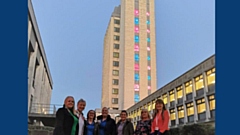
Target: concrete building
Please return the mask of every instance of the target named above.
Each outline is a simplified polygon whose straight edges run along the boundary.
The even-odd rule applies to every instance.
[[[166,107],[170,114],[170,122],[169,126],[172,128],[188,124],[199,123],[210,123],[214,125],[215,121],[215,54],[201,63],[174,80],[156,91],[136,104],[127,109],[130,118],[132,118],[135,126],[136,126],[136,122],[140,119],[140,114],[142,107],[147,108],[150,113],[153,114],[153,110],[155,107],[155,103],[156,99],[163,99]]]
[[[104,48],[102,88],[102,107],[106,106],[112,109],[120,109],[120,110],[128,108],[141,100],[155,91],[157,87],[156,84],[156,52],[155,29],[155,23],[154,0],[148,0],[144,1],[136,0],[121,0],[121,6],[115,8],[110,20],[104,40]],[[117,43],[118,49],[115,48]],[[120,33],[118,32],[120,27]],[[119,23],[119,18],[120,20],[120,26]]]
[[[28,112],[42,113],[46,114],[49,110],[49,106],[41,107],[36,104],[50,104],[53,85],[52,79],[49,68],[48,63],[41,38],[35,16],[31,0],[28,0]]]
[[[106,107],[117,110],[118,108],[118,101],[119,95],[118,97],[119,89],[119,56],[121,55],[119,50],[120,46],[119,42],[120,38],[120,6],[117,7],[116,6],[113,13],[112,13],[104,39],[104,47],[103,66],[102,86],[102,95],[101,108]]]

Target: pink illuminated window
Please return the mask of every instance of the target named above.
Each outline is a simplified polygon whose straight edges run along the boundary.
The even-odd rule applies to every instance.
[[[151,14],[148,12],[145,14],[148,16]]]
[[[139,46],[137,45],[136,44],[134,50],[137,51],[139,51]]]
[[[139,68],[139,64],[135,64],[135,70],[137,70],[138,72]]]
[[[151,88],[151,86],[148,86],[148,90],[152,89]]]
[[[150,51],[150,47],[147,47],[147,50]]]
[[[135,33],[139,33],[139,27],[137,26],[135,26]]]
[[[137,84],[134,85],[134,90],[137,91],[139,91],[139,85]]]
[[[139,14],[139,10],[135,10],[135,15],[138,16]]]
[[[150,31],[151,30],[147,29],[147,33],[150,33]]]
[[[150,66],[147,67],[149,71],[151,68]]]

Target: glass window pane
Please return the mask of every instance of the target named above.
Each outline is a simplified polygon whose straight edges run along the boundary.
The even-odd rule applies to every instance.
[[[187,115],[189,116],[194,114],[194,107],[189,107],[191,108],[187,108]]]
[[[204,103],[197,105],[198,111],[198,113],[200,113],[205,112],[206,108],[205,103]]]
[[[184,110],[180,110],[182,111],[178,111],[178,116],[179,118],[183,118],[184,116]]]

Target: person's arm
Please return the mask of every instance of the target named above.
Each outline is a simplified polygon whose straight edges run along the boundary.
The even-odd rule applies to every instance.
[[[168,125],[169,127],[168,123],[169,125],[169,114],[167,110],[165,110],[163,116],[164,114],[164,119],[162,128],[160,128],[160,132],[162,133],[166,131],[167,129],[168,131]]]
[[[64,111],[66,111],[62,108],[60,108],[56,113],[56,123],[53,135],[65,135],[64,131],[63,130],[64,121],[65,113]]]

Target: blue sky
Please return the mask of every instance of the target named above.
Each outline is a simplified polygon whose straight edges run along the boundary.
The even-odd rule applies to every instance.
[[[53,80],[52,104],[63,104],[64,97],[71,95],[75,97],[75,100],[82,98],[87,101],[85,112],[90,109],[100,108],[101,104],[102,61],[103,53],[103,40],[109,20],[115,6],[120,5],[120,0],[74,0],[70,1],[50,0],[32,0],[33,5],[39,29],[44,46]],[[176,78],[215,53],[215,0],[155,0],[156,33],[157,59],[157,87],[160,88]]]

